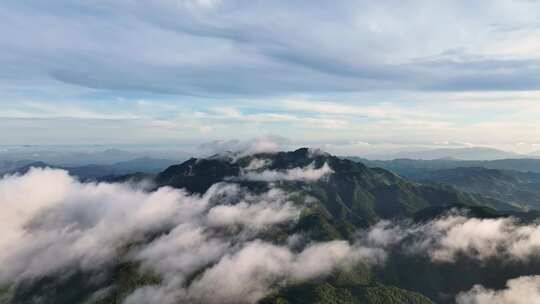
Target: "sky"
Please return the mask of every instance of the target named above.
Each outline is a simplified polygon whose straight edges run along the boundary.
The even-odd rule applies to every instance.
[[[297,144],[313,145],[348,154],[407,149],[414,147],[458,147],[485,146],[525,153],[540,151],[540,1],[527,0],[383,1],[345,0],[341,1],[297,0],[282,1],[192,0],[102,0],[86,1],[0,0],[0,119],[0,140],[2,145],[44,145],[131,144],[150,145],[198,144],[215,140],[244,139],[270,135],[283,137]]]

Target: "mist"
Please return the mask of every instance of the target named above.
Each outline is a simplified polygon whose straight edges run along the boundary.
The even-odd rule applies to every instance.
[[[254,303],[279,286],[284,286],[327,275],[337,268],[347,268],[359,263],[370,265],[383,262],[385,257],[383,250],[345,241],[310,242],[300,248],[291,242],[273,243],[259,238],[259,234],[277,225],[290,225],[296,221],[308,202],[300,204],[290,199],[290,195],[276,187],[259,194],[252,193],[234,184],[224,183],[215,184],[203,195],[189,194],[182,190],[165,187],[150,192],[133,184],[83,183],[61,170],[33,168],[26,175],[7,175],[0,180],[0,202],[4,209],[0,226],[5,236],[0,243],[0,284],[15,286],[23,282],[77,270],[90,273],[113,266],[119,258],[136,262],[141,266],[139,271],[159,275],[161,283],[137,289],[125,299],[125,303],[175,303],[179,300],[204,303]],[[93,295],[98,298],[109,292],[106,288]]]
[[[425,223],[413,223],[405,221],[398,222],[382,221],[361,234],[368,244],[388,248],[394,246],[400,246],[409,254],[421,254],[428,255],[433,262],[440,263],[452,263],[462,254],[480,262],[492,258],[497,258],[511,262],[525,262],[529,259],[540,255],[540,226],[535,223],[525,224],[511,217],[488,219],[470,218],[459,212],[459,210],[455,210],[439,218]]]

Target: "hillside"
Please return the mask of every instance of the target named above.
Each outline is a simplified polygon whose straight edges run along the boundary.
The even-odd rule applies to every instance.
[[[363,163],[367,163],[371,166],[384,168],[409,179],[419,182],[428,183],[432,182],[450,185],[463,192],[481,195],[518,206],[535,209],[540,208],[540,174],[535,171],[539,160],[530,159],[471,162],[448,160],[438,160],[428,161],[399,159],[391,161],[379,161],[359,160]]]
[[[320,152],[303,148],[292,152],[264,153],[245,156],[219,155],[204,159],[191,159],[183,163],[171,166],[156,175],[142,175],[140,179],[151,179],[155,187],[149,192],[137,192],[131,196],[129,188],[120,188],[122,195],[127,197],[128,210],[120,210],[113,205],[111,222],[75,217],[69,227],[82,227],[80,231],[92,231],[94,222],[112,225],[103,228],[114,233],[118,221],[138,232],[132,236],[124,235],[114,243],[114,255],[97,269],[82,267],[62,268],[57,272],[16,281],[2,287],[3,303],[31,304],[36,299],[45,304],[78,303],[149,303],[144,301],[124,302],[129,297],[154,287],[170,286],[180,274],[175,266],[190,274],[182,280],[175,296],[206,300],[166,302],[171,303],[239,303],[237,298],[227,299],[227,288],[245,288],[230,285],[252,267],[249,278],[265,286],[263,290],[239,302],[268,304],[323,303],[398,303],[411,304],[452,303],[457,292],[470,289],[477,282],[499,286],[512,275],[535,272],[539,266],[534,263],[516,267],[510,264],[494,269],[499,262],[493,259],[493,264],[474,263],[471,257],[458,258],[454,265],[435,263],[426,255],[410,255],[402,246],[414,241],[417,233],[427,233],[430,222],[460,210],[466,218],[489,219],[503,219],[511,214],[526,221],[533,220],[538,214],[524,213],[503,202],[477,195],[463,193],[449,186],[410,181],[384,169],[375,168]],[[144,233],[131,221],[141,216],[135,200],[152,201],[152,195],[157,195],[160,203],[172,209],[161,216],[178,215],[181,220],[178,225],[166,221],[155,223]],[[221,260],[207,260],[193,267],[190,263],[216,249],[212,247],[183,256],[188,247],[182,247],[184,240],[190,240],[195,232],[205,236],[204,241],[210,244],[226,242],[226,250]],[[372,229],[394,229],[386,223],[394,223],[396,228],[413,231],[410,236],[403,235],[403,244],[381,244],[367,242],[361,235]],[[309,269],[340,259],[342,252],[360,254],[360,259],[347,260],[346,267],[330,268],[323,272],[303,273],[302,259],[317,257],[316,264],[309,264]],[[65,214],[48,216],[30,225],[28,229],[52,229],[77,212],[71,206]],[[204,288],[215,288],[200,294],[182,294],[187,291],[196,292],[209,275],[218,273],[218,277]],[[112,186],[89,185],[77,187],[77,194],[90,187],[91,198],[96,191],[110,191]],[[171,195],[179,195],[190,208],[177,210],[178,201],[165,203]],[[254,250],[245,263],[235,264],[245,250]],[[186,235],[175,235],[194,225],[197,229]],[[157,255],[157,260],[145,261],[143,257],[151,253]],[[456,280],[457,273],[467,273],[468,280]],[[113,178],[117,182],[130,179],[135,175]],[[217,270],[223,265],[234,266],[230,271]],[[321,263],[319,259],[329,255],[331,259]],[[322,249],[331,251],[321,254],[313,251]],[[280,280],[282,273],[293,277]],[[288,273],[292,267],[301,274]],[[492,274],[496,272],[501,274],[493,281]],[[280,267],[281,263],[291,263],[290,267]],[[47,218],[55,221],[45,226]],[[161,262],[172,266],[160,268]],[[251,284],[245,277],[241,284]],[[240,271],[231,277],[231,271]],[[169,245],[176,249],[168,252]],[[151,208],[147,212],[155,217]],[[96,214],[104,211],[98,207]]]
[[[234,180],[234,177],[239,177],[252,162],[264,162],[265,166],[252,171],[260,173],[266,171],[283,172],[292,168],[302,168],[312,165],[317,169],[326,164],[334,171],[325,178],[308,183],[283,180],[277,181],[280,186],[291,191],[298,191],[317,199],[324,211],[334,220],[359,226],[366,226],[378,220],[399,217],[407,217],[424,208],[432,206],[465,205],[481,205],[512,210],[513,207],[501,202],[463,193],[446,186],[411,182],[391,172],[377,168],[369,168],[361,163],[339,158],[325,153],[314,153],[304,148],[291,152],[281,152],[274,154],[258,154],[233,160],[227,158],[191,159],[179,165],[171,166],[158,175],[155,180],[158,186],[172,186],[178,188],[184,188],[191,192],[203,193],[214,183],[231,180],[253,190],[266,189],[267,183],[253,180]]]
[[[441,170],[428,171],[415,178],[421,180],[439,182],[451,185],[455,187],[461,191],[480,194],[488,197],[533,209],[540,209],[540,174],[530,172],[526,173],[522,172],[505,170],[488,169],[477,167],[469,167],[467,168],[461,168]]]

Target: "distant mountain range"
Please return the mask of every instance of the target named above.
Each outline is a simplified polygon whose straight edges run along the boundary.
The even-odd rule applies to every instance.
[[[462,167],[480,167],[488,169],[511,170],[523,172],[531,172],[540,173],[540,159],[530,158],[508,159],[504,159],[485,161],[470,161],[451,159],[440,159],[426,160],[404,159],[382,160],[373,160],[357,157],[347,157],[347,159],[360,162],[372,167],[378,167],[387,169],[405,176],[409,176],[418,172],[429,170],[452,169]]]
[[[7,149],[0,152],[0,171],[7,171],[10,167],[10,163],[19,162],[27,162],[26,164],[33,162],[42,162],[56,166],[71,167],[89,165],[110,165],[118,163],[147,157],[153,159],[172,159],[178,162],[189,158],[187,153],[179,151],[166,152],[168,151],[141,151],[135,152],[118,149],[109,149],[96,151],[47,149],[36,147],[30,147],[25,149],[20,148],[16,149]],[[12,165],[10,169],[14,169]]]
[[[424,160],[445,159],[468,160],[492,160],[514,158],[523,158],[528,156],[511,152],[485,147],[468,147],[466,148],[452,148],[430,149],[414,151],[400,152],[391,154],[370,156],[369,158],[374,159],[388,160],[397,159],[411,159]],[[535,155],[527,155],[531,157]]]
[[[165,159],[156,159],[147,157],[143,157],[127,161],[124,161],[107,165],[100,165],[94,164],[78,166],[65,166],[53,165],[43,162],[23,161],[6,163],[4,170],[6,171],[0,171],[0,174],[12,174],[16,173],[23,174],[33,167],[42,168],[53,168],[67,170],[69,174],[77,177],[83,180],[91,180],[112,178],[114,176],[119,176],[136,173],[156,173],[178,162],[177,161]]]
[[[440,182],[451,185],[464,192],[475,193],[528,208],[540,210],[540,173],[534,173],[530,172],[526,173],[522,172],[506,170],[489,169],[478,167],[468,167],[466,168],[461,168],[427,171],[417,176],[410,176],[408,177],[422,181]]]
[[[465,161],[445,159],[429,160],[398,159],[389,161],[377,161],[354,158],[350,158],[372,167],[384,168],[409,179],[425,182],[436,182],[450,185],[464,192],[475,193],[528,208],[540,209],[540,159],[507,159],[487,161]]]

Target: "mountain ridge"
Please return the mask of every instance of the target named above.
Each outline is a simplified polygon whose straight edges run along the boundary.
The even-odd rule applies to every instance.
[[[500,208],[504,203],[491,201],[459,192],[451,187],[410,182],[391,172],[380,168],[370,168],[361,163],[339,158],[326,153],[313,152],[306,148],[302,148],[291,152],[263,153],[241,157],[237,159],[213,157],[204,159],[197,159],[193,158],[181,164],[171,166],[156,176],[155,180],[156,186],[170,186],[178,188],[184,188],[190,192],[203,193],[212,185],[219,182],[230,181],[230,177],[238,177],[252,161],[263,160],[267,162],[264,168],[256,169],[260,172],[265,170],[281,172],[295,168],[302,168],[312,165],[316,168],[320,168],[326,163],[334,173],[329,174],[326,179],[309,182],[279,181],[280,186],[289,187],[299,187],[304,192],[326,203],[325,209],[336,218],[353,220],[358,217],[368,220],[361,225],[365,225],[380,218],[389,218],[403,216],[409,216],[413,213],[428,206],[461,204],[462,205],[483,205],[491,206],[496,205]],[[265,183],[253,181],[238,181],[236,182],[253,190]],[[505,206],[510,210],[517,210],[511,206]]]
[[[525,158],[528,156],[520,154],[489,147],[466,147],[462,148],[441,148],[398,152],[389,154],[373,155],[368,158],[372,159],[383,160],[404,159],[425,160],[445,159],[464,160],[492,160],[514,158]]]

